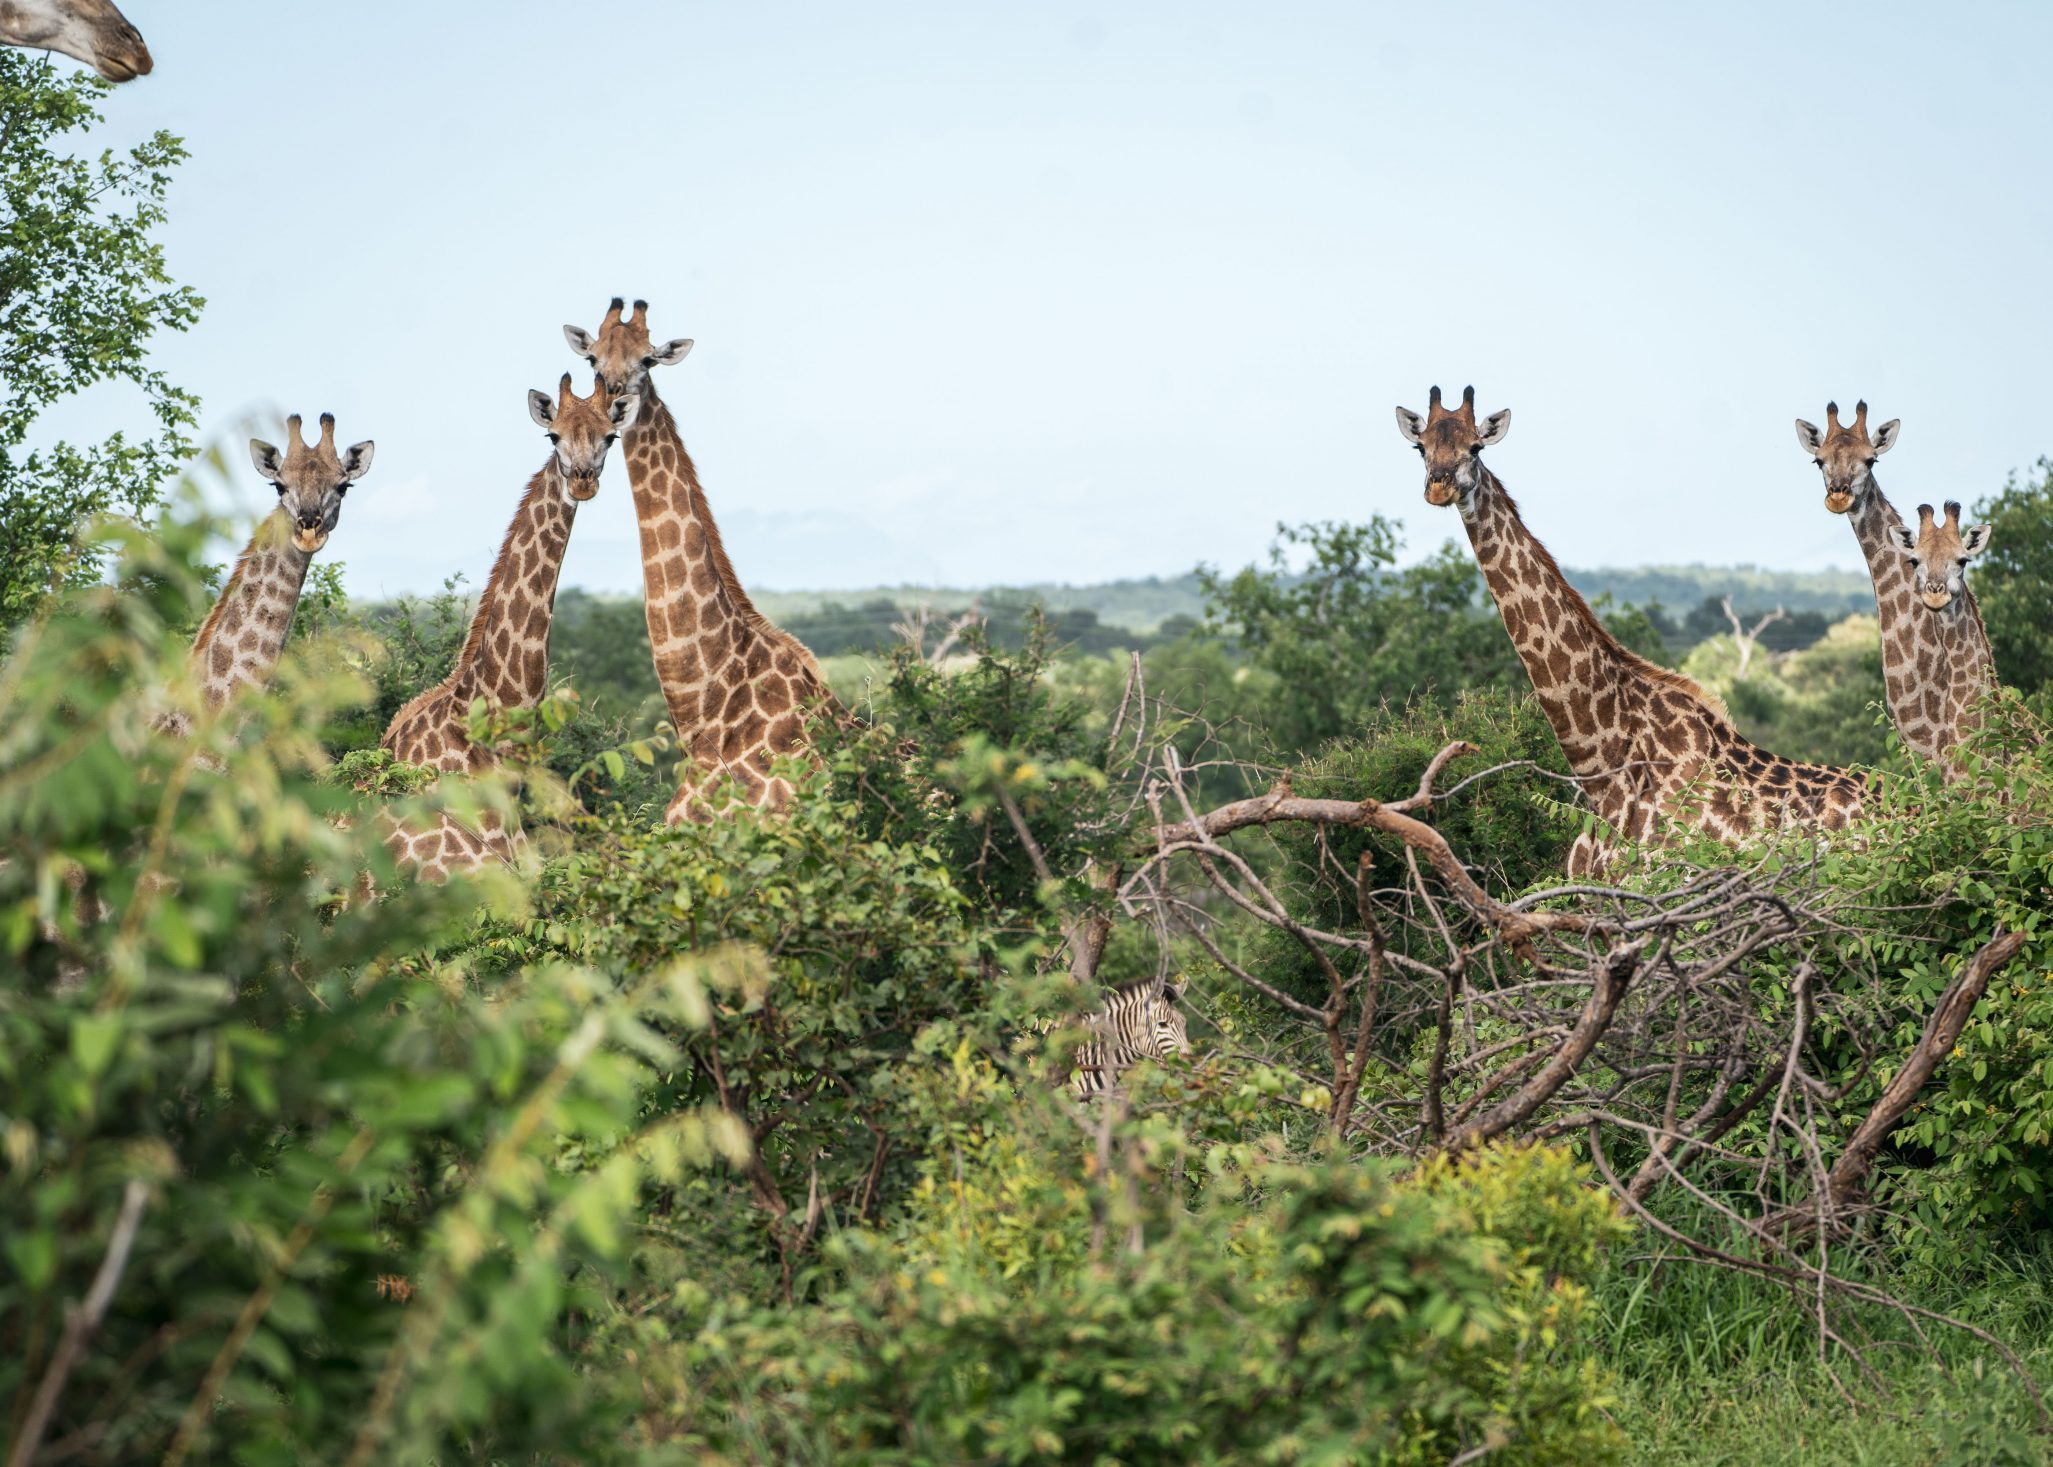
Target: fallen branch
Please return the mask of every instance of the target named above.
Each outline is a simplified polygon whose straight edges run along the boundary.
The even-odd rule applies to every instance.
[[[1995,974],[2012,961],[2028,939],[2026,932],[1999,932],[1964,963],[1958,975],[1940,997],[1917,1044],[1853,1134],[1825,1177],[1824,1190],[1826,1210],[1834,1216],[1855,1203],[1879,1149],[1957,1042],[1968,1019]],[[1780,1220],[1792,1231],[1807,1230],[1815,1221],[1813,1204],[1807,1202],[1789,1210]]]

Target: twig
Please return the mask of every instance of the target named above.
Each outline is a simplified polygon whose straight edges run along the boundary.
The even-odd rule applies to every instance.
[[[38,1387],[9,1456],[8,1467],[31,1467],[62,1391],[87,1342],[102,1321],[125,1269],[148,1199],[148,1189],[140,1179],[131,1179],[125,1186],[121,1205],[104,1257],[82,1305],[67,1311],[66,1326],[50,1364]]]

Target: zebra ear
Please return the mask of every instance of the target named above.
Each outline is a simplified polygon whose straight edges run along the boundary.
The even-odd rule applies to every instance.
[[[1161,990],[1162,996],[1168,1003],[1180,1003],[1184,993],[1184,985],[1174,980],[1165,980]]]

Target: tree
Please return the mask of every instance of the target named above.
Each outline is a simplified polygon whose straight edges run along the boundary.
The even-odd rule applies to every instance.
[[[23,621],[53,586],[93,578],[104,557],[77,535],[84,517],[109,510],[137,516],[158,501],[165,480],[190,455],[199,402],[146,362],[152,339],[159,330],[186,330],[204,304],[198,294],[171,281],[154,230],[163,222],[170,172],[187,155],[180,139],[162,130],[122,155],[110,150],[91,160],[58,151],[58,140],[102,120],[95,104],[111,87],[87,73],[60,73],[46,61],[10,49],[0,52],[0,356],[9,409],[0,419],[0,631]],[[97,444],[58,443],[27,449],[35,419],[53,403],[102,382],[127,382],[140,390],[156,428],[139,439],[118,431]]]
[[[1994,526],[1989,547],[1972,578],[2002,680],[2030,695],[2053,684],[2053,644],[2045,635],[2046,608],[2053,603],[2053,459],[2040,458],[2029,477],[2013,473],[2002,492],[1978,505],[1975,518]]]
[[[1249,566],[1229,578],[1207,567],[1198,572],[1207,601],[1207,629],[1227,636],[1252,667],[1273,676],[1276,693],[1259,717],[1280,753],[1309,751],[1327,740],[1360,731],[1379,707],[1424,699],[1447,707],[1465,690],[1486,687],[1524,689],[1526,677],[1469,552],[1451,542],[1411,567],[1397,568],[1402,525],[1378,515],[1361,524],[1330,522],[1280,527],[1266,567]],[[1595,610],[1627,646],[1658,658],[1664,649],[1657,626],[1636,609],[1612,609],[1601,597]],[[1301,572],[1290,565],[1297,547],[1309,550],[1309,562]]]

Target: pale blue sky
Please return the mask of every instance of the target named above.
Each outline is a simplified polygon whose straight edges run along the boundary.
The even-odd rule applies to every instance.
[[[1390,410],[1473,381],[1483,409],[1513,408],[1514,431],[1490,459],[1562,561],[1578,565],[1737,560],[1792,567],[1860,564],[1846,523],[1828,515],[1789,425],[1861,396],[1906,427],[1879,477],[1898,503],[1976,497],[2053,445],[2049,6],[1858,5],[590,4],[124,0],[159,65],[109,100],[109,142],[161,124],[189,139],[167,236],[174,271],[210,299],[198,328],[159,354],[221,424],[252,403],[339,416],[345,440],[375,437],[379,454],[329,546],[360,596],[431,588],[455,570],[481,581],[520,489],[546,451],[523,397],[573,367],[559,325],[595,326],[611,294],[648,297],[657,331],[699,343],[658,381],[677,413],[745,581],[763,587],[1095,579],[1255,558],[1277,520],[1401,515],[1416,553],[1459,531],[1452,511],[1431,510]],[[631,503],[618,461],[574,532],[564,584],[639,589]]]

